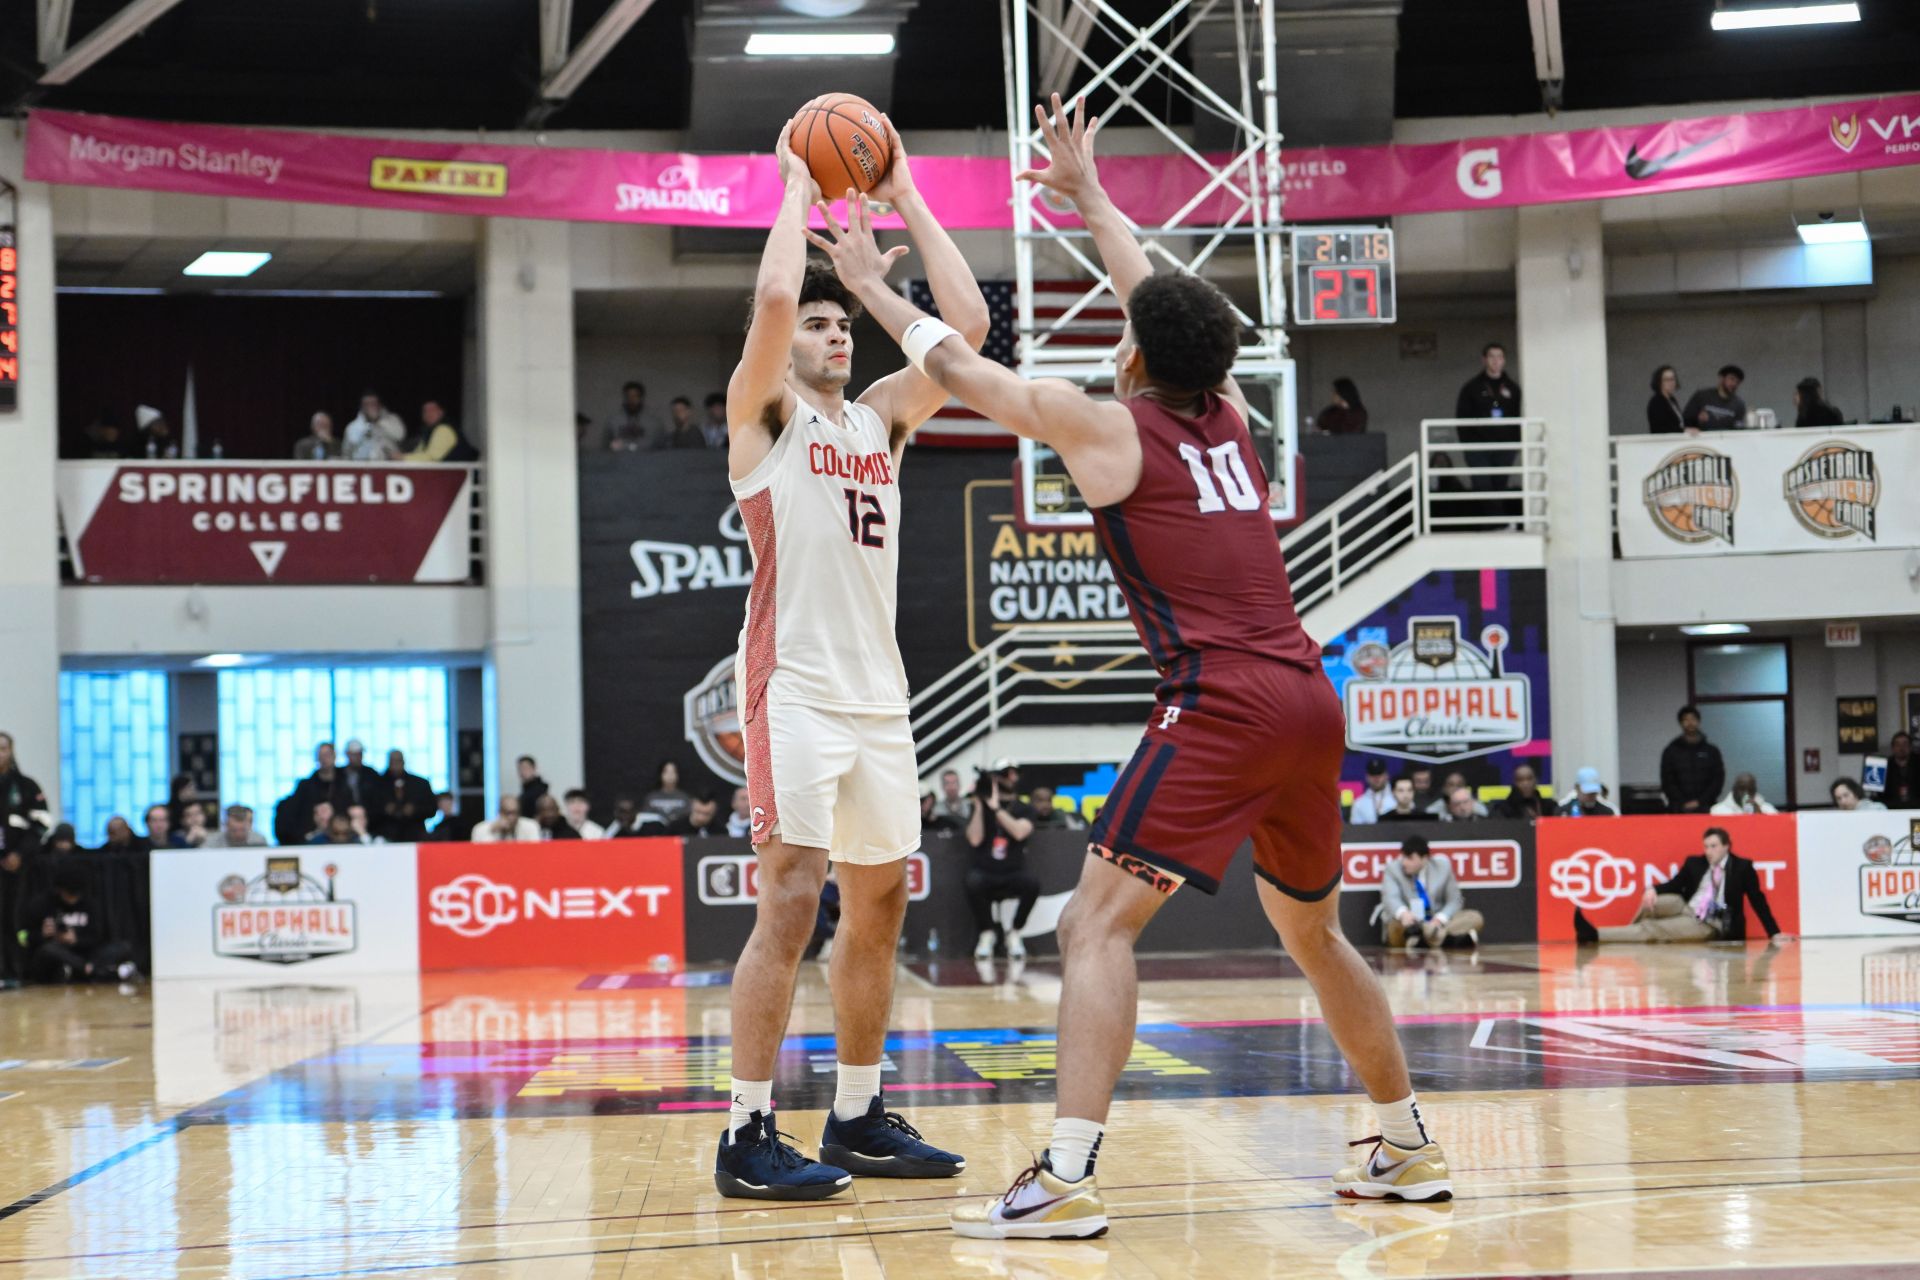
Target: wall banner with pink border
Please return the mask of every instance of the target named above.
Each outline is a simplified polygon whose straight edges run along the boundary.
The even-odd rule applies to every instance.
[[[777,170],[770,155],[708,155],[425,141],[160,122],[39,110],[29,120],[26,177],[43,182],[458,214],[756,229],[770,225],[781,198]],[[1629,126],[1487,137],[1432,144],[1290,149],[1285,152],[1287,219],[1309,221],[1601,199],[1903,166],[1920,162],[1920,94]],[[1011,226],[1010,170],[1004,157],[915,156],[916,179],[943,222],[954,228],[994,229]],[[1140,221],[1161,221],[1207,183],[1201,168],[1181,156],[1111,156],[1100,166],[1119,204]]]

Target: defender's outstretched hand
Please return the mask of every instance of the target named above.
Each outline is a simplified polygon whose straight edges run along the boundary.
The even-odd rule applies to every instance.
[[[909,253],[909,246],[897,246],[884,252],[879,249],[871,228],[867,199],[850,188],[845,197],[849,220],[844,228],[837,221],[830,205],[823,200],[817,205],[833,235],[832,242],[808,228],[805,233],[809,241],[827,252],[841,281],[858,296],[883,284],[884,278],[895,261]]]
[[[1071,120],[1067,117],[1061,96],[1056,92],[1051,98],[1051,116],[1045,104],[1035,106],[1035,115],[1049,152],[1050,166],[1044,170],[1029,169],[1017,175],[1015,180],[1036,182],[1077,203],[1084,196],[1101,190],[1093,156],[1093,140],[1100,122],[1098,117],[1086,118],[1084,96],[1075,99]]]

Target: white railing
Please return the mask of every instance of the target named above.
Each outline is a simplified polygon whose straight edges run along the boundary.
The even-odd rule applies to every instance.
[[[1298,612],[1303,616],[1424,533],[1545,532],[1547,527],[1545,423],[1537,419],[1423,420],[1419,450],[1362,482],[1281,539]],[[1051,706],[1126,706],[1115,720],[1129,720],[1152,699],[1159,679],[1127,622],[1036,625],[1013,627],[913,697],[912,722],[918,755],[927,766],[947,759],[983,733],[997,730],[1022,710]],[[1491,441],[1479,432],[1490,427],[1502,433]]]

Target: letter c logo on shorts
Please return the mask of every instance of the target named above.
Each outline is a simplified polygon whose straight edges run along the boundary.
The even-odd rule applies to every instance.
[[[519,917],[516,889],[493,882],[483,875],[468,873],[433,888],[429,894],[429,922],[449,930],[462,937],[475,938],[486,935],[497,927],[514,923]]]
[[[1549,890],[1552,896],[1564,900],[1585,911],[1597,910],[1638,890],[1640,871],[1638,864],[1602,849],[1589,847],[1582,849],[1555,862],[1549,870]]]
[[[1461,191],[1469,197],[1482,200],[1495,198],[1502,194],[1503,187],[1498,148],[1472,148],[1462,154],[1456,168],[1456,180]]]

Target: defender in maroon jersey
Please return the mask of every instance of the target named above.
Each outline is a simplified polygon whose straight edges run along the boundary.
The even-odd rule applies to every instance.
[[[1066,969],[1059,1018],[1057,1119],[1048,1153],[996,1201],[955,1211],[955,1231],[974,1237],[1092,1237],[1108,1227],[1092,1174],[1114,1085],[1131,1050],[1138,1006],[1133,946],[1143,926],[1183,882],[1215,893],[1237,847],[1251,836],[1259,897],[1287,950],[1313,984],[1329,1030],[1373,1099],[1382,1130],[1368,1159],[1335,1175],[1334,1190],[1349,1197],[1436,1200],[1452,1196],[1446,1161],[1424,1129],[1388,1005],[1376,979],[1337,927],[1341,819],[1336,780],[1345,740],[1341,708],[1297,616],[1267,502],[1267,480],[1251,445],[1246,400],[1230,375],[1241,330],[1231,303],[1215,286],[1184,272],[1158,276],[1097,181],[1083,104],[1069,123],[1057,96],[1038,112],[1052,167],[1023,175],[1070,199],[1091,232],[1130,320],[1116,356],[1115,402],[1099,402],[1064,380],[1025,380],[977,354],[889,288],[863,203],[849,191],[846,230],[827,213],[834,241],[815,236],[842,278],[923,371],[977,412],[1056,449],[1086,499],[1143,643],[1164,677],[1143,739],[1096,824],[1080,883],[1058,927]]]

